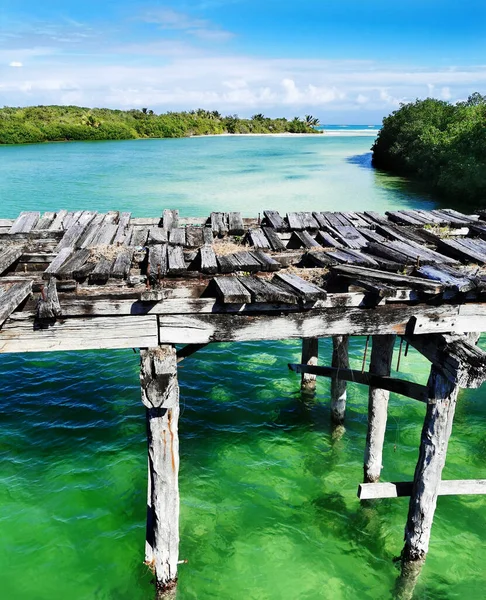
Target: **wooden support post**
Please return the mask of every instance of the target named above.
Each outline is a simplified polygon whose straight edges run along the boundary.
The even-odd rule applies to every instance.
[[[379,481],[382,465],[382,455],[387,419],[387,410],[390,391],[374,387],[369,387],[368,414],[368,426],[365,450],[364,467],[364,481],[369,484]],[[369,369],[371,373],[381,376],[390,376],[395,339],[395,335],[384,335],[382,336],[373,336],[371,357]]]
[[[317,365],[318,359],[318,338],[303,338],[302,343],[302,364],[310,365],[314,366]],[[316,375],[307,373],[302,373],[301,384],[301,388],[303,392],[313,393],[315,391],[316,383]]]
[[[405,531],[405,544],[402,554],[402,563],[413,561],[423,562],[428,550],[431,530],[443,468],[445,463],[448,443],[452,428],[454,414],[459,386],[448,379],[437,367],[432,366],[428,384],[431,392],[431,397],[429,401],[422,431],[419,457],[414,476],[414,481]]]
[[[158,593],[167,592],[175,587],[177,579],[178,549],[179,543],[179,498],[178,481],[179,459],[178,425],[179,411],[179,388],[177,378],[176,349],[172,346],[168,345],[155,348],[141,350],[141,367],[140,374],[142,401],[146,408],[148,448],[148,475],[147,520],[145,562],[155,574]]]
[[[331,384],[331,420],[336,425],[342,425],[344,422],[346,406],[346,381],[338,379],[332,379]],[[348,349],[349,335],[333,336],[333,345],[332,366],[338,369],[349,369],[349,364]]]

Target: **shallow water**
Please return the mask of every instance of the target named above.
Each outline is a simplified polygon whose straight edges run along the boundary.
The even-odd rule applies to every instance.
[[[366,427],[367,389],[350,383],[346,431],[337,437],[329,426],[329,382],[320,379],[315,400],[301,401],[298,377],[288,372],[287,363],[301,359],[297,341],[211,345],[181,364],[181,559],[178,600],[293,600],[389,598],[398,572],[391,559],[400,553],[408,503],[406,499],[383,500],[372,507],[361,506],[355,495],[361,476]],[[0,549],[1,597],[14,600],[101,599],[131,600],[153,598],[153,587],[143,562],[146,485],[145,411],[139,399],[138,356],[131,351],[1,355],[0,442]],[[212,210],[240,210],[249,216],[264,209],[383,210],[399,206],[432,207],[434,201],[411,191],[402,181],[370,170],[368,137],[301,138],[221,138],[61,144],[0,148],[0,217],[14,217],[20,210],[93,209],[131,210],[136,216],[160,215],[163,208],[179,207],[183,215],[206,215]],[[416,589],[416,599],[483,598],[485,582],[486,501],[481,497],[439,497],[429,557]],[[444,478],[479,478],[486,456],[484,393],[474,389],[461,394]],[[384,458],[383,480],[412,479],[425,406],[392,394]],[[428,366],[412,349],[399,367],[403,375],[425,384]],[[353,365],[360,369],[365,341],[358,337],[350,344]],[[323,365],[330,361],[330,341],[319,341]]]

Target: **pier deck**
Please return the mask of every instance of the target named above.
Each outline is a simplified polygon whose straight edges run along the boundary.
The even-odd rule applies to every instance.
[[[337,425],[345,420],[346,380],[369,386],[369,409],[363,483],[358,491],[361,499],[411,495],[402,560],[401,597],[409,597],[419,566],[427,553],[437,495],[447,493],[485,493],[486,480],[443,482],[441,478],[459,388],[480,386],[486,378],[486,354],[475,345],[480,333],[486,331],[486,213],[467,215],[448,209],[389,211],[385,216],[372,212],[300,212],[283,215],[268,209],[256,218],[243,218],[239,212],[214,212],[202,218],[180,218],[178,210],[165,210],[154,218],[133,218],[130,213],[59,210],[55,213],[22,212],[16,219],[0,219],[0,353],[127,348],[140,348],[142,400],[147,409],[149,475],[146,562],[155,573],[159,591],[169,591],[177,579],[178,549],[178,439],[179,393],[176,364],[208,343],[298,338],[303,340],[302,363],[288,366],[302,375],[302,389],[312,393],[317,375],[331,378],[332,419]],[[422,401],[427,407],[414,482],[379,483],[389,391]],[[389,376],[396,335],[412,345],[432,363],[427,386]],[[368,339],[361,371],[349,369],[347,346],[349,336],[373,336],[369,371],[364,371]],[[318,366],[318,337],[333,337],[334,349],[331,367]],[[176,352],[175,344],[186,345]]]

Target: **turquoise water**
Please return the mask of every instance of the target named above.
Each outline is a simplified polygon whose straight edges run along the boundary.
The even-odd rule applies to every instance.
[[[407,499],[384,500],[371,507],[360,505],[355,494],[361,478],[366,426],[367,393],[364,387],[349,384],[346,432],[333,432],[329,424],[329,382],[320,379],[315,400],[300,398],[298,377],[288,372],[287,363],[301,358],[298,342],[211,345],[185,361],[180,370],[181,400],[181,560],[178,600],[295,600],[389,598],[398,572],[391,559],[401,553]],[[146,487],[145,411],[139,399],[138,356],[131,351],[1,355],[0,440],[0,548],[1,598],[16,600],[100,599],[133,600],[153,598],[151,578],[143,564]],[[179,207],[183,215],[203,215],[219,209],[242,209],[247,216],[268,207],[279,209],[367,209],[381,211],[398,206],[431,207],[434,201],[411,191],[401,180],[373,172],[369,166],[369,137],[211,138],[63,144],[0,148],[0,217],[13,217],[22,209],[127,209],[140,216],[160,214],[163,208]],[[416,599],[483,598],[485,583],[486,502],[482,496],[439,498],[429,557],[416,589]],[[486,455],[484,393],[475,389],[461,394],[444,478],[480,478]],[[384,458],[383,480],[409,480],[413,475],[425,406],[392,394]],[[428,366],[412,349],[400,365],[401,374],[424,384]],[[351,344],[352,365],[360,369],[365,340],[356,337]],[[330,341],[320,340],[321,363],[330,363]]]

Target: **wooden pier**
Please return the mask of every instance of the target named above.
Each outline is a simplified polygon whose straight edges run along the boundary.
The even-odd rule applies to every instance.
[[[213,213],[203,218],[181,218],[177,210],[165,210],[153,218],[133,218],[130,213],[82,211],[22,212],[17,219],[0,219],[0,353],[127,348],[140,348],[141,399],[146,408],[148,451],[147,527],[145,561],[155,574],[158,592],[167,593],[177,582],[179,533],[178,448],[179,390],[176,365],[209,343],[290,339],[302,339],[302,362],[288,367],[301,375],[302,391],[313,394],[317,375],[331,378],[331,415],[336,426],[345,422],[347,380],[369,386],[368,428],[363,465],[364,475],[357,494],[361,500],[410,496],[397,597],[411,597],[416,577],[427,553],[438,494],[485,494],[486,480],[441,481],[459,388],[479,387],[486,378],[486,354],[475,345],[481,332],[486,331],[486,214],[466,215],[453,210],[395,210],[382,215],[371,212],[306,212],[282,214],[268,209],[253,219],[243,219],[239,212]],[[413,482],[379,482],[390,391],[424,403],[425,417]],[[390,376],[395,338],[419,351],[431,363],[430,378],[425,385]],[[362,370],[348,368],[348,336],[366,336]],[[333,357],[317,357],[319,337],[333,337]],[[364,369],[369,353],[369,370]]]

